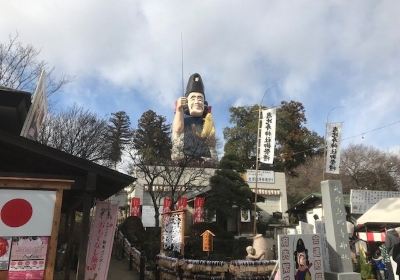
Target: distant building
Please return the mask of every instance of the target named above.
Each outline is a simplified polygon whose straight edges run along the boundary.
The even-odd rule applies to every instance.
[[[259,171],[257,190],[258,197],[257,208],[259,212],[258,217],[264,222],[268,222],[273,216],[275,220],[280,220],[286,224],[288,220],[287,211],[287,198],[285,174],[280,172],[266,171]],[[154,216],[154,209],[151,197],[148,191],[148,185],[143,175],[138,172],[134,175],[137,179],[135,187],[129,194],[129,198],[134,197],[140,198],[142,206],[142,222],[145,227],[152,227],[155,225]],[[203,176],[198,178],[193,182],[193,186],[185,195],[188,199],[188,212],[193,212],[193,201],[196,196],[207,196],[207,192],[210,192],[209,180],[214,174],[216,169],[212,168],[203,168]],[[244,214],[250,217],[250,213],[242,213],[234,219],[228,219],[227,230],[233,232],[248,233],[252,233],[252,218],[246,219],[240,216]],[[170,192],[170,188],[160,176],[154,183],[154,190],[158,199],[160,214],[162,213],[164,197],[168,196]],[[248,170],[243,175],[244,180],[248,183],[252,191],[255,192],[255,170]],[[190,177],[190,173],[199,170],[187,168],[183,177],[183,181]],[[239,209],[233,209],[233,211],[239,211]],[[153,167],[156,168],[163,168],[161,167]]]

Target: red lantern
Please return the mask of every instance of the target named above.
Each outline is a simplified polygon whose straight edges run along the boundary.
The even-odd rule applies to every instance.
[[[8,245],[8,241],[5,239],[0,237],[0,257],[4,256],[7,253],[9,244]]]

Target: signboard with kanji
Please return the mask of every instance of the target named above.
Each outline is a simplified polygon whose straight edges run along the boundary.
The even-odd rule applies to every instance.
[[[319,234],[303,234],[299,235],[278,235],[278,244],[280,275],[282,280],[308,279],[323,280],[324,276],[323,259],[321,245],[321,238]]]
[[[206,230],[199,236],[202,236],[202,244],[203,250],[204,252],[208,252],[213,251],[213,237],[215,236],[210,230]]]

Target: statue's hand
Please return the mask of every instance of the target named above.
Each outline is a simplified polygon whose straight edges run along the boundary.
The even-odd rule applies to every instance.
[[[187,107],[188,102],[186,97],[180,97],[176,102],[176,110],[183,110],[186,105]]]

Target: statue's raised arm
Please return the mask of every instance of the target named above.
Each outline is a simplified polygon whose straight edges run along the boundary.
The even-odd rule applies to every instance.
[[[196,73],[190,76],[187,86],[185,96],[179,98],[176,102],[176,109],[172,127],[172,149],[171,156],[173,160],[178,160],[182,159],[186,156],[195,159],[207,161],[216,161],[217,157],[216,150],[215,129],[211,113],[208,106],[205,96],[203,81],[200,75]]]

